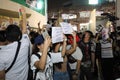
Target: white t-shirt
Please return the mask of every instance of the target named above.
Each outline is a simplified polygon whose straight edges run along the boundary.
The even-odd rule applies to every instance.
[[[77,60],[82,60],[83,55],[82,54],[81,49],[78,47],[76,47],[76,51],[73,53],[72,54],[73,57]],[[71,64],[70,62],[69,64],[71,69],[76,69],[77,62],[73,63]],[[68,50],[70,47],[70,45],[68,45],[67,48]]]
[[[7,72],[5,76],[5,80],[27,80],[28,70],[28,48],[30,47],[28,47],[30,43],[30,41],[27,34],[24,34],[22,37],[21,41],[21,45],[17,58],[15,63],[11,69],[9,69],[11,70]],[[16,41],[12,43],[5,46],[0,46],[1,50],[0,48],[0,71],[4,70],[4,69],[6,70],[11,64],[12,63],[16,53],[17,45],[18,47],[18,41],[17,43]]]
[[[36,80],[53,80],[53,64],[49,56],[47,56],[47,61],[46,62],[45,70],[44,71],[41,71],[39,70],[39,72],[37,73],[37,75],[36,75]],[[35,72],[36,67],[34,66],[34,64],[36,61],[39,61],[39,58],[36,55],[33,55],[31,56],[31,68],[33,70],[33,72]],[[39,55],[41,56],[42,55],[42,53],[38,52]],[[34,74],[35,74],[35,73]]]

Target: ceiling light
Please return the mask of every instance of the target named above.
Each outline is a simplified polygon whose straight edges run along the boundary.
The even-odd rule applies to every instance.
[[[39,0],[41,1],[38,1],[37,5],[37,9],[40,9],[40,11],[43,7],[43,1]]]
[[[89,0],[89,4],[94,4],[92,5],[98,4],[98,0]]]

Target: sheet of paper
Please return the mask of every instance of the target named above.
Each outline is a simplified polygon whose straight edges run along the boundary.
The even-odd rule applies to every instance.
[[[62,42],[63,40],[63,32],[61,27],[52,27],[52,43]]]
[[[61,54],[61,52],[55,53],[51,52],[53,53],[50,52],[51,58],[53,63],[56,63],[63,62],[63,58]]]
[[[45,40],[46,36],[50,36],[49,35],[46,29],[45,29],[43,33],[42,31],[42,34]]]
[[[73,30],[71,25],[70,24],[65,22],[61,22],[60,24],[62,28],[64,34],[72,34]]]

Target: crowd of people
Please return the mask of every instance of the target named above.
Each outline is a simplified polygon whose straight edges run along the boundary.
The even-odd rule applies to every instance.
[[[114,80],[118,78],[120,78],[120,55],[115,56],[116,54],[120,54],[120,47],[119,43],[114,45],[114,34],[113,37],[111,32],[111,35],[110,33],[108,38],[104,38],[101,33],[97,33],[94,37],[94,35],[91,30],[90,32],[89,30],[82,32],[73,31],[71,34],[63,34],[63,40],[62,42],[52,43],[52,38],[51,34],[52,30],[51,28],[55,26],[58,26],[58,21],[56,21],[51,25],[50,25],[49,29],[41,29],[40,26],[40,21],[38,24],[38,32],[32,31],[29,32],[31,33],[27,33],[26,17],[26,13],[24,8],[22,8],[22,18],[21,22],[19,26],[12,24],[8,25],[6,29],[2,30],[0,30],[0,80],[28,80],[29,68],[30,67],[33,72],[33,80]],[[43,35],[47,33],[43,33],[46,31],[49,33],[47,35]],[[114,51],[114,50],[116,46],[118,51]],[[114,53],[117,52],[119,53]]]

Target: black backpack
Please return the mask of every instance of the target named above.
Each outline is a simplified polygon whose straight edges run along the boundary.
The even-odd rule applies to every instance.
[[[37,72],[40,70],[38,69],[35,70],[35,75],[33,77],[33,71],[30,67],[30,55],[28,61],[29,67],[28,76],[27,80],[35,80],[36,78]],[[36,53],[37,54],[32,54],[35,55],[40,59],[41,56],[40,55]]]
[[[33,70],[31,70],[30,65],[30,56],[29,54],[28,64],[29,62],[29,67],[28,76],[27,80],[36,80],[36,76],[39,70],[40,69],[36,69],[35,71],[35,75],[33,77]],[[40,59],[41,56],[39,54],[36,53],[32,55],[35,55]],[[51,59],[51,56],[48,52],[48,55]]]

